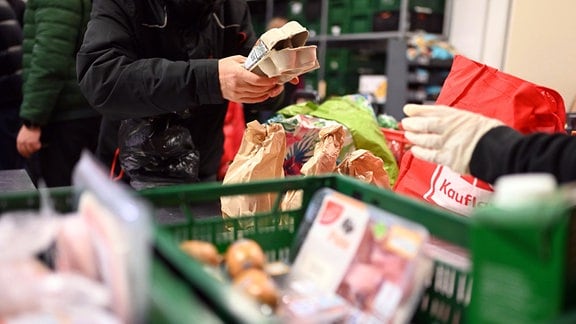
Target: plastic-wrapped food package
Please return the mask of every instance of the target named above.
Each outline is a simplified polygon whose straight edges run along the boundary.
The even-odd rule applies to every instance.
[[[144,322],[148,313],[149,298],[148,285],[150,279],[149,268],[151,232],[150,227],[151,209],[148,204],[135,195],[134,191],[108,179],[107,173],[88,152],[84,152],[74,171],[73,181],[78,200],[77,212],[61,215],[53,209],[47,195],[41,190],[41,211],[18,211],[0,215],[0,307],[0,322],[13,324],[44,323],[130,324]],[[40,253],[44,256],[44,264],[37,257]]]
[[[152,206],[120,183],[113,182],[108,177],[103,167],[88,152],[84,152],[73,173],[73,181],[75,189],[79,192],[79,200],[78,211],[90,230],[88,237],[92,244],[98,266],[99,277],[111,295],[111,309],[120,319],[124,323],[143,323],[148,313],[151,248],[152,235],[151,228]]]
[[[58,215],[45,202],[40,213],[31,211],[7,213],[0,216],[0,286],[0,323],[21,324],[64,321],[76,322],[90,318],[89,323],[100,324],[116,324],[121,322],[107,309],[111,304],[110,293],[101,283],[78,272],[70,271],[55,271],[37,259],[37,255],[48,251],[60,235],[62,226],[69,220],[80,218],[77,214]]]
[[[424,290],[424,281],[431,275],[432,263],[424,254],[423,249],[430,236],[424,227],[330,189],[323,189],[314,196],[308,209],[294,249],[295,257],[288,283],[304,283],[313,284],[318,291],[326,295],[335,294],[345,299],[350,308],[346,321],[362,323],[369,322],[400,323],[409,318],[416,308],[419,298]]]

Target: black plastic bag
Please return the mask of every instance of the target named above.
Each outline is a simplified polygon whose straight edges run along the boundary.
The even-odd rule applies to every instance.
[[[130,179],[131,185],[137,189],[179,183],[198,182],[199,158],[199,153],[195,147],[189,130],[179,123],[180,117],[176,115],[165,115],[157,117],[138,119],[128,119],[121,122],[118,135],[120,153],[119,158],[121,166]]]

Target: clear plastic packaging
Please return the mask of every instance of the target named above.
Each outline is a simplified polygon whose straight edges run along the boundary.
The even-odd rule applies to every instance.
[[[432,263],[423,253],[423,247],[430,237],[427,229],[420,225],[330,189],[323,189],[316,193],[309,205],[294,248],[296,253],[288,283],[303,281],[313,282],[319,292],[326,294],[335,293],[345,299],[353,309],[347,322],[363,323],[373,321],[384,323],[396,323],[406,319],[415,311],[419,297],[423,292],[425,279],[431,275]]]
[[[151,230],[152,207],[131,189],[113,181],[108,178],[104,169],[89,152],[84,152],[74,171],[73,178],[74,188],[78,190],[79,198],[78,212],[83,216],[91,229],[90,238],[93,243],[98,263],[100,276],[111,293],[113,312],[119,316],[123,323],[144,323],[148,312],[149,295],[151,244],[152,237]]]

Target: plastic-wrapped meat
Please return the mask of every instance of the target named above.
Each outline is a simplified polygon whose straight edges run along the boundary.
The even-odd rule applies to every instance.
[[[36,297],[36,291],[35,287],[49,274],[49,269],[37,260],[32,258],[27,259],[4,261],[0,269],[0,298],[0,324],[2,321],[2,317],[16,314],[32,310],[38,307],[39,303]]]
[[[74,272],[82,274],[86,277],[95,280],[99,280],[99,272],[95,255],[90,237],[90,233],[85,220],[81,217],[76,215],[64,218],[63,219],[61,227],[57,235],[56,244],[57,255],[56,260],[56,270],[66,272]]]
[[[401,285],[404,277],[407,265],[406,259],[402,257],[392,253],[383,250],[375,246],[372,250],[370,259],[372,264],[378,267],[379,270],[383,276],[387,281],[391,281],[397,284]]]
[[[349,270],[338,290],[338,294],[344,297],[350,301],[356,301],[358,304],[354,306],[364,309],[366,308],[374,296],[376,294],[384,279],[382,272],[379,266],[373,264],[361,263],[354,263]]]

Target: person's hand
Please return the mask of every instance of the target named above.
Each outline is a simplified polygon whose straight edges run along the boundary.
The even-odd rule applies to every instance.
[[[218,62],[219,78],[221,91],[224,98],[231,101],[242,103],[259,103],[269,98],[278,96],[284,89],[283,85],[278,84],[278,78],[269,78],[264,76],[260,76],[245,69],[243,65],[246,58],[238,55],[220,59]]]
[[[34,153],[38,151],[41,147],[41,143],[40,139],[41,133],[41,128],[29,128],[23,125],[20,129],[17,138],[16,144],[18,152],[24,157],[28,158]]]
[[[405,132],[405,137],[413,144],[411,151],[415,157],[431,162],[447,166],[457,173],[464,174],[469,173],[469,165],[474,148],[482,136],[491,129],[504,124],[501,121],[463,110],[445,106],[406,104],[403,110],[408,117],[402,120],[401,124]]]

